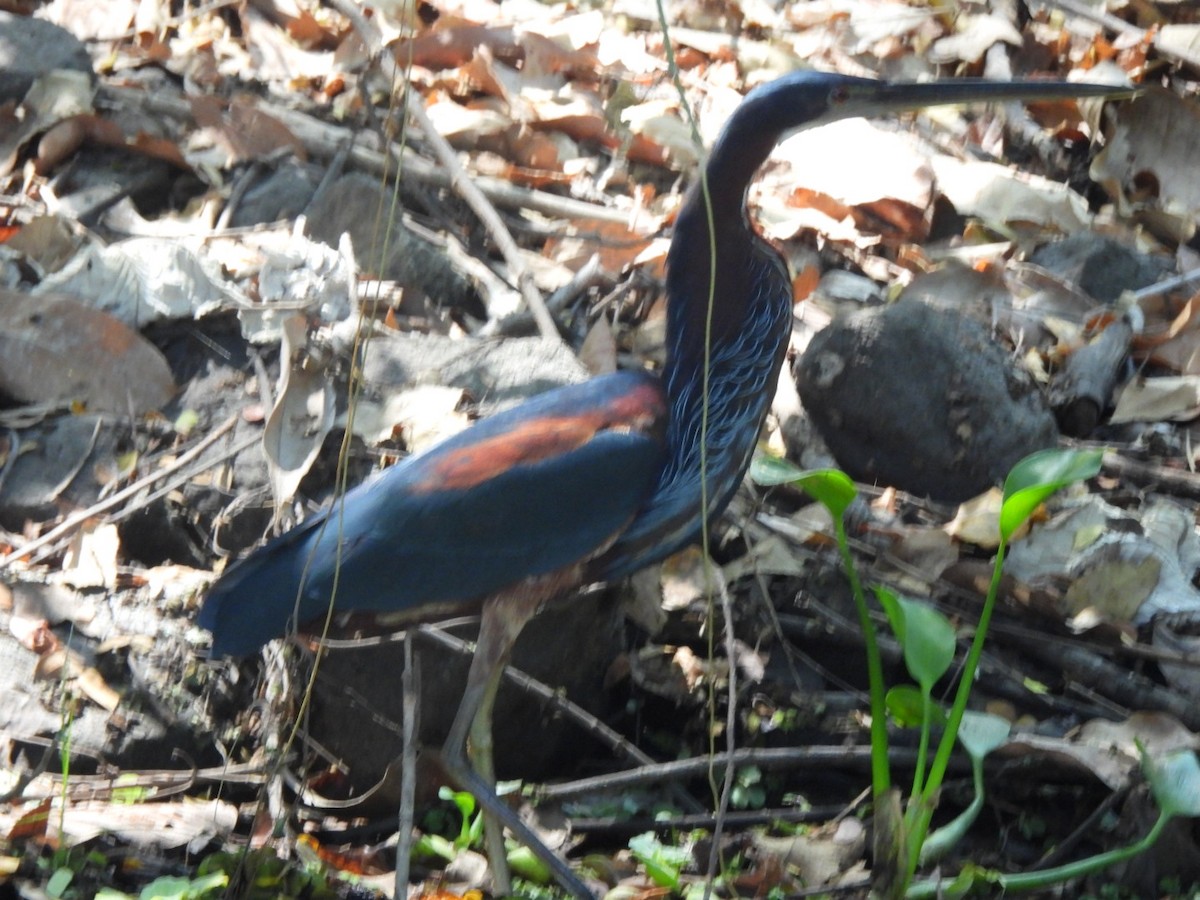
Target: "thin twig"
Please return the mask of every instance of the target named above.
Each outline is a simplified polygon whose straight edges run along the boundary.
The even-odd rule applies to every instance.
[[[508,208],[525,209],[556,218],[575,218],[628,225],[633,213],[539,190],[523,188],[498,178],[478,176],[471,181],[494,204]],[[442,188],[451,188],[451,176],[439,166],[406,147],[382,146],[378,136],[365,132],[349,150],[349,162],[355,167],[372,174],[393,174],[401,164],[406,177],[419,183]],[[255,108],[284,125],[312,158],[330,159],[346,146],[348,131],[346,127],[322,121],[308,114],[261,100]],[[153,115],[194,123],[191,107],[185,100],[132,87],[105,84],[98,87],[98,96],[110,104],[138,109]]]
[[[57,526],[33,540],[12,551],[0,560],[0,569],[7,567],[36,550],[77,529],[93,517],[126,501],[143,489],[157,482],[188,465],[205,450],[236,425],[239,417],[234,414],[170,465],[151,473],[105,499],[86,509],[74,513]]]
[[[451,188],[461,196],[483,225],[501,253],[527,306],[534,318],[543,337],[561,341],[561,336],[518,246],[493,205],[463,168],[451,145],[436,129],[426,110],[422,99],[414,95],[406,107],[429,143],[439,163],[448,174]],[[331,4],[348,17],[373,58],[384,64],[386,55],[378,29],[346,0],[330,0]]]
[[[404,645],[405,667],[402,677],[403,713],[403,766],[401,774],[401,800],[399,809],[398,836],[394,882],[394,897],[399,899],[408,896],[409,868],[415,810],[416,766],[419,702],[419,674],[415,668],[412,640],[406,640]]]
[[[839,746],[821,746],[761,749],[743,748],[731,754],[723,753],[657,764],[623,772],[580,779],[570,782],[542,786],[538,791],[538,797],[558,799],[603,791],[621,790],[644,784],[660,783],[668,780],[700,777],[705,775],[711,766],[724,766],[731,762],[738,767],[753,765],[765,769],[810,767],[825,770],[834,767],[860,770],[870,766],[871,747],[864,745],[851,747]],[[912,748],[891,748],[889,758],[894,765],[911,766],[916,762],[916,750]],[[958,770],[966,772],[964,763]]]

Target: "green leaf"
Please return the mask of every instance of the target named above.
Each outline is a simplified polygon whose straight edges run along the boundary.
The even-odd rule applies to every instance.
[[[475,812],[476,802],[474,797],[470,792],[457,791],[447,786],[441,786],[438,792],[439,799],[452,801],[464,819],[469,817]]]
[[[1004,499],[1000,516],[1000,530],[1003,540],[1008,541],[1041,503],[1058,490],[1070,484],[1093,477],[1099,472],[1104,450],[1074,450],[1048,449],[1031,454],[1020,461],[1011,469],[1004,485]]]
[[[652,831],[631,838],[628,844],[630,851],[645,867],[648,877],[657,885],[674,889],[678,888],[680,872],[690,859],[690,854],[687,850],[662,844]]]
[[[875,585],[874,590],[877,598],[887,618],[898,641],[903,645],[907,631],[907,627],[903,608],[899,602],[899,596],[893,591],[881,585]]]
[[[965,751],[973,759],[982,759],[1003,744],[1010,734],[1011,726],[1008,721],[998,716],[968,710],[964,712],[957,736]]]
[[[1200,817],[1200,765],[1194,752],[1190,750],[1180,750],[1158,758],[1152,758],[1148,755],[1143,755],[1143,767],[1156,801],[1163,813],[1170,816]]]
[[[139,900],[185,900],[189,897],[194,896],[191,882],[188,878],[173,876],[161,876],[153,881],[142,890],[139,895]]]
[[[57,898],[62,897],[65,893],[74,877],[74,873],[70,868],[57,868],[50,876],[46,884],[45,891],[50,897]]]
[[[415,860],[420,860],[431,857],[439,858],[451,863],[457,857],[457,851],[453,843],[442,835],[425,833],[421,835],[413,844],[410,855]]]
[[[782,457],[764,454],[757,454],[752,460],[749,473],[755,483],[766,486],[771,486],[790,483],[804,476],[807,472]]]
[[[925,693],[931,693],[935,683],[949,670],[957,647],[954,630],[948,619],[931,606],[899,595],[882,586],[875,586],[875,593],[884,609],[903,648],[906,667],[911,675]]]
[[[895,686],[888,690],[886,697],[886,705],[888,712],[894,721],[902,727],[920,727],[923,721],[924,696],[916,686],[909,684]],[[938,707],[933,708],[940,712]]]
[[[835,469],[803,470],[782,458],[763,455],[759,455],[751,462],[750,475],[755,482],[762,485],[795,484],[827,508],[836,518],[840,518],[858,494],[853,481],[844,473]]]
[[[523,878],[540,885],[548,884],[552,879],[552,875],[548,866],[527,847],[517,846],[507,851],[506,855],[509,866],[512,871]]]

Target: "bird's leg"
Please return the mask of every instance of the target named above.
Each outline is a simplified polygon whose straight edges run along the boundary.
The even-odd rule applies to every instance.
[[[497,797],[494,788],[494,766],[492,756],[492,710],[499,685],[514,642],[527,621],[535,614],[543,598],[540,592],[529,590],[499,595],[488,600],[483,610],[480,632],[463,696],[443,749],[443,763],[460,788],[471,792],[485,812],[485,843],[498,893],[509,891],[507,863],[503,845],[503,827],[507,827],[521,843],[530,848],[550,869],[561,886],[580,900],[592,900],[593,895],[562,858],[548,848],[511,808]],[[472,765],[467,762],[468,736],[470,740]]]
[[[510,657],[513,644],[530,615],[524,615],[515,603],[500,597],[488,601],[484,609],[478,638],[464,694],[445,746],[445,755],[462,757],[463,749],[473,771],[487,786],[490,793],[494,794],[495,784],[492,732],[494,703],[505,667]],[[503,827],[481,798],[476,797],[484,808],[484,847],[492,869],[495,891],[502,896],[511,892],[511,883],[503,837]]]
[[[493,742],[493,716],[494,702],[505,667],[511,654],[511,641],[509,648],[491,671],[478,711],[471,721],[467,749],[467,755],[473,769],[494,791],[496,782],[494,767]],[[502,825],[493,813],[484,810],[484,844],[486,853],[491,864],[496,891],[501,895],[511,892],[511,879],[508,867]],[[505,802],[497,797],[498,802]]]

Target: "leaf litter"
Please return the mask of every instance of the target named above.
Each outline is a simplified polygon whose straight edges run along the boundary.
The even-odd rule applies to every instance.
[[[447,186],[456,177],[424,159],[426,135],[404,130],[388,80],[366,65],[361,25],[334,4],[283,3],[172,14],[164,4],[111,4],[99,19],[72,0],[56,0],[43,15],[95,43],[100,102],[47,76],[13,99],[27,124],[4,144],[0,281],[60,328],[24,319],[28,364],[8,351],[0,500],[5,582],[61,585],[82,577],[70,554],[104,564],[77,586],[112,628],[98,666],[64,663],[60,621],[2,610],[22,637],[12,678],[42,662],[41,711],[6,720],[10,779],[30,778],[4,813],[10,835],[41,796],[59,797],[59,783],[36,764],[64,709],[73,711],[70,787],[88,785],[89,754],[128,774],[171,768],[193,799],[223,770],[237,808],[148,802],[121,811],[63,794],[70,841],[140,843],[143,832],[178,832],[195,853],[250,817],[277,707],[255,722],[253,666],[208,669],[194,617],[200,590],[162,591],[159,562],[187,561],[212,571],[266,534],[284,502],[301,515],[328,497],[352,384],[354,338],[381,348],[398,332],[472,345],[471,333],[530,334],[531,319],[486,302],[511,273]],[[697,156],[664,60],[663,36],[645,12],[474,2],[371,7],[368,23],[407,69],[409,89],[510,228],[523,256],[557,261],[537,270],[568,342],[596,367],[661,358],[660,258],[653,251]],[[1088,295],[1054,315],[998,289],[1031,248],[1070,234],[1103,236],[1193,270],[1191,101],[1165,89],[1097,111],[1036,110],[1039,134],[1050,134],[1069,162],[1026,159],[1018,168],[967,152],[972,145],[1006,156],[1004,114],[981,110],[813,131],[779,148],[751,195],[766,234],[821,271],[871,278],[885,298],[896,284],[921,284],[922,300],[961,302],[957,277],[922,282],[950,255],[987,274],[996,303],[980,312],[1011,350],[1052,370],[1091,337],[1086,321],[1112,301]],[[1010,609],[992,644],[1002,674],[980,685],[981,700],[1008,693],[1016,728],[1004,751],[1017,767],[1071,760],[1038,788],[1089,809],[1136,780],[1129,744],[1164,722],[1194,748],[1195,716],[1167,696],[1194,696],[1186,641],[1195,612],[1195,555],[1156,538],[1153,510],[1164,495],[1195,504],[1195,302],[1187,287],[1131,301],[1144,317],[1129,358],[1138,366],[1095,437],[1130,461],[1088,487],[1119,510],[1067,538],[1065,556],[1051,555],[1063,514],[1052,509],[1013,550],[1039,556],[1039,575],[1011,568]],[[703,754],[726,714],[708,719],[702,699],[721,704],[729,677],[755,698],[733,716],[741,747],[804,746],[862,733],[852,690],[862,675],[821,519],[779,490],[758,507],[740,500],[715,530],[713,549],[736,597],[737,666],[709,658],[703,578],[641,578],[662,601],[624,664],[613,649],[605,700],[618,727],[663,758]],[[669,10],[683,84],[709,139],[747,87],[801,64],[894,76],[978,71],[982,60],[1032,42],[1058,76],[1105,58],[1138,78],[1148,59],[1187,60],[1186,21],[1151,36],[1136,23],[1066,32],[1055,18],[1035,18],[1022,29],[996,14],[947,17],[897,4],[846,2]],[[388,352],[365,393],[351,461],[360,475],[515,395],[583,378],[579,364],[549,365],[527,382],[491,374],[465,382],[407,352]],[[968,626],[978,602],[968,573],[990,548],[988,504],[951,507],[891,493],[859,513],[858,552],[879,578],[935,600]],[[422,280],[380,255],[385,241],[355,241],[355,255],[305,244],[326,218],[318,203],[342,171],[395,171],[380,132],[409,142],[400,166],[402,215],[390,215],[384,190],[353,190],[348,220],[443,237],[473,260]],[[854,795],[801,766],[766,779],[761,822]],[[867,863],[861,839],[832,824],[814,839],[823,884],[862,878]],[[762,888],[794,885],[790,853],[757,830],[744,878]],[[287,162],[302,195],[269,197],[260,218],[229,229],[230,214]],[[59,460],[40,504],[13,503],[15,474]],[[793,442],[795,407],[780,413],[769,441],[796,454],[821,452]],[[375,780],[365,759],[340,758],[356,796]],[[337,843],[338,817],[308,812],[293,820]],[[1091,736],[1103,721],[1123,730],[1120,764]],[[69,524],[43,563],[25,549],[60,522]],[[1079,824],[1017,792],[1061,836]],[[822,317],[798,305],[797,351]],[[94,355],[122,321],[130,350]],[[449,278],[461,279],[463,303],[438,305]],[[47,427],[87,413],[105,416],[75,431]],[[320,706],[347,702],[319,697],[309,747],[321,748]],[[486,343],[472,352],[470,372],[490,372]],[[621,867],[632,888],[647,889],[645,868]],[[595,259],[601,275],[578,289],[572,279]],[[1195,538],[1195,512],[1183,506],[1179,533]],[[221,426],[227,436],[192,458],[188,453]],[[101,504],[130,483],[144,486],[114,507]],[[1106,677],[1127,672],[1133,689],[1117,694]],[[611,850],[624,841],[598,829],[592,840]],[[32,853],[60,838],[23,836]],[[114,884],[134,890],[139,878],[112,872]],[[289,346],[278,349],[282,321],[292,322]],[[770,729],[748,710],[775,710]],[[148,719],[183,723],[155,734]],[[72,381],[65,358],[91,377]],[[1087,179],[1087,145],[1099,147]],[[190,775],[172,751],[194,758]]]

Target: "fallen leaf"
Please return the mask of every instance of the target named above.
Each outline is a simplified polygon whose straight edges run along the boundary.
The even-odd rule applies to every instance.
[[[1133,379],[1120,390],[1110,421],[1114,424],[1130,422],[1188,421],[1200,415],[1200,374]]]
[[[325,437],[333,427],[335,406],[334,389],[327,369],[309,356],[307,345],[307,322],[303,316],[296,315],[284,320],[281,353],[283,367],[277,400],[266,423],[263,436],[263,446],[270,474],[273,496],[277,510],[281,510],[291,499],[319,452]]]
[[[32,296],[0,288],[0,390],[19,402],[42,404],[75,400],[95,412],[130,413],[139,414],[162,408],[177,391],[169,366],[160,352],[142,336],[112,316],[70,298],[53,295]]]
[[[64,561],[64,580],[75,588],[112,588],[116,585],[118,557],[121,544],[116,523],[99,523],[76,532],[68,548]]]
[[[1092,163],[1090,174],[1113,197],[1122,216],[1132,217],[1141,210],[1151,210],[1156,214],[1144,219],[1157,233],[1175,240],[1187,241],[1195,230],[1195,221],[1200,212],[1200,183],[1195,178],[1195,152],[1200,140],[1200,111],[1195,104],[1163,88],[1148,88],[1133,100],[1117,105],[1108,142]]]

